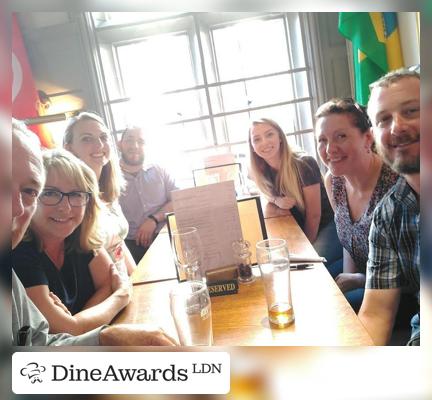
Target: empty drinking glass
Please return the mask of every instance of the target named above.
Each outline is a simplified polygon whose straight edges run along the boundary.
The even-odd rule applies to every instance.
[[[172,231],[171,238],[172,250],[177,268],[184,273],[186,280],[202,280],[201,265],[202,265],[203,253],[201,242],[197,228],[193,227],[186,227]]]
[[[212,331],[211,303],[209,293],[206,284],[201,281],[187,281],[178,284],[170,293],[170,308],[175,324],[179,338],[180,344],[184,346],[208,346],[212,345],[213,338]]]

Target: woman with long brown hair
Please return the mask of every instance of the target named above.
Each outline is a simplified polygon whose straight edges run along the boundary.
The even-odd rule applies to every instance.
[[[342,257],[342,250],[338,240],[333,218],[333,212],[330,206],[318,165],[314,158],[292,150],[288,144],[286,136],[279,125],[275,121],[263,118],[252,122],[249,132],[250,161],[252,177],[259,189],[268,200],[283,209],[289,209],[304,232],[319,254],[327,259],[328,266]]]

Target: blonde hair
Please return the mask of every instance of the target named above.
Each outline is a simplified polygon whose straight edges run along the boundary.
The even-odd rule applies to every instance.
[[[125,187],[125,181],[121,171],[118,157],[114,146],[111,146],[111,154],[109,162],[103,167],[99,180],[99,184],[100,196],[103,201],[110,204],[116,201],[119,197],[123,188]],[[101,117],[94,113],[88,112],[82,112],[75,116],[70,118],[63,137],[63,146],[69,145],[73,142],[74,134],[74,128],[79,121],[92,120],[98,122],[106,133],[110,134],[109,130]]]
[[[248,138],[250,154],[250,160],[252,176],[260,191],[267,197],[273,197],[278,194],[285,196],[292,196],[296,201],[296,207],[304,214],[305,205],[299,172],[295,161],[302,162],[300,158],[300,153],[293,151],[288,144],[286,136],[279,125],[275,121],[265,118],[261,118],[256,120],[251,121]],[[252,128],[260,124],[267,124],[277,131],[280,142],[280,167],[276,175],[275,183],[272,182],[269,176],[270,171],[270,167],[265,160],[255,153],[252,145],[251,136]]]
[[[66,251],[75,250],[86,252],[97,250],[103,246],[103,238],[99,233],[99,218],[101,207],[97,178],[93,170],[82,161],[66,150],[60,149],[48,150],[43,152],[43,163],[47,174],[52,170],[72,180],[80,190],[90,193],[90,197],[86,207],[84,218],[80,225],[67,239],[65,247]]]

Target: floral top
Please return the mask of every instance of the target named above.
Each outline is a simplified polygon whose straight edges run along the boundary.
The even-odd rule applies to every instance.
[[[345,185],[345,178],[332,176],[332,196],[334,201],[335,209],[334,217],[339,239],[342,245],[348,252],[352,258],[359,272],[366,273],[366,265],[368,258],[369,244],[368,239],[373,213],[377,205],[391,187],[396,183],[398,176],[390,167],[383,163],[376,187],[373,192],[367,208],[363,215],[356,221],[352,220],[349,210]]]

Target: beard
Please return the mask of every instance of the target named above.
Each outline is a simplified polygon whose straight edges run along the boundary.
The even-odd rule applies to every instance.
[[[138,158],[134,158],[130,157],[125,153],[122,153],[122,159],[125,164],[131,166],[138,166],[143,165],[144,161],[144,155],[140,155]]]
[[[402,175],[409,175],[418,174],[420,171],[420,156],[415,156],[417,157],[411,157],[411,159],[406,160],[396,159],[392,162],[394,163],[389,163],[390,166],[393,170]],[[386,158],[385,157],[385,162],[388,162]]]
[[[420,153],[412,155],[406,154],[403,150],[400,152],[390,150],[392,145],[397,145],[402,143],[406,143],[419,141],[420,137],[419,132],[413,137],[408,135],[397,137],[391,143],[383,146],[378,140],[377,144],[377,148],[378,152],[386,163],[396,172],[402,175],[409,175],[416,174],[420,173]]]

